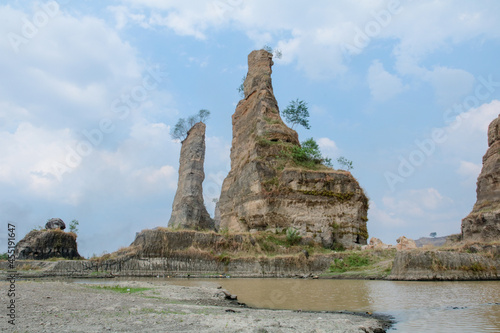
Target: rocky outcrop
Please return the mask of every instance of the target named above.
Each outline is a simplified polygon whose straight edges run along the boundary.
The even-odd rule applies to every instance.
[[[42,260],[52,258],[80,259],[81,257],[77,251],[76,234],[72,233],[67,233],[59,229],[52,230],[33,230],[26,235],[23,239],[16,244],[15,251],[15,255],[17,259],[29,259]]]
[[[205,177],[204,170],[205,146],[205,123],[199,122],[190,129],[186,138],[182,143],[180,158],[179,174],[178,185],[172,208],[172,213],[168,225],[174,228],[183,228],[197,230],[214,229],[214,223],[207,211],[204,204],[202,183]]]
[[[472,211],[467,217],[462,220],[462,235],[464,240],[471,241],[479,241],[488,242],[500,240],[500,116],[490,123],[488,130],[488,144],[489,148],[483,158],[483,166],[477,181],[477,200]]]
[[[289,154],[293,147],[300,146],[297,133],[283,123],[273,91],[271,76],[273,63],[271,54],[264,50],[251,52],[248,58],[248,72],[244,85],[245,98],[240,101],[232,117],[233,137],[231,152],[231,170],[223,183],[219,205],[221,220],[220,225],[221,229],[226,228],[231,232],[241,232],[267,230],[279,231],[291,227],[298,229],[301,235],[309,237],[329,248],[338,244],[349,248],[359,244],[366,244],[368,236],[366,225],[368,201],[357,181],[349,172],[336,170],[322,166],[312,170],[294,164]]]
[[[366,245],[362,246],[362,250],[377,249],[375,250],[391,249],[396,248],[392,245],[383,243],[380,239],[373,237],[370,240],[368,245]]]
[[[50,218],[45,225],[45,229],[58,229],[63,230],[67,227],[66,226],[63,220],[59,218]]]
[[[403,250],[408,250],[415,249],[418,247],[417,246],[414,240],[404,237],[406,236],[401,236],[396,240],[397,242],[396,248],[398,251]]]
[[[413,280],[496,280],[500,279],[500,257],[489,254],[480,254],[464,253],[448,251],[427,251],[415,250],[413,251],[399,251],[396,255],[391,273],[388,278],[394,280],[404,280],[408,281]]]

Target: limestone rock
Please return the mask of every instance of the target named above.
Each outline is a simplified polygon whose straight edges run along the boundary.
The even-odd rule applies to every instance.
[[[205,177],[204,170],[205,146],[205,131],[206,127],[204,123],[199,122],[190,129],[186,138],[182,143],[180,158],[179,175],[178,185],[172,208],[172,214],[168,224],[171,227],[177,227],[198,230],[207,229],[214,230],[214,223],[204,205],[202,184]]]
[[[401,250],[407,250],[416,249],[417,247],[417,246],[414,240],[404,237],[406,236],[402,236],[397,239],[397,243],[396,248],[398,251]]]
[[[15,255],[17,259],[28,259],[43,260],[55,257],[71,259],[77,259],[81,258],[77,250],[76,235],[73,233],[68,233],[58,229],[54,229],[52,230],[33,230],[26,235],[23,239],[16,244],[15,251]]]
[[[487,242],[496,241],[500,240],[500,116],[490,123],[488,131],[488,143],[489,147],[483,158],[483,166],[477,181],[477,200],[472,211],[467,217],[462,220],[462,236],[464,240],[480,241]]]
[[[58,229],[63,230],[67,227],[66,226],[62,219],[58,218],[53,218],[49,220],[48,220],[46,224],[45,225],[45,229]]]
[[[271,77],[273,63],[271,54],[264,50],[250,52],[248,59],[248,72],[244,85],[245,98],[240,101],[232,117],[233,135],[231,154],[231,170],[223,183],[219,205],[221,219],[220,226],[232,232],[250,232],[262,230],[273,230],[280,231],[289,227],[297,228],[302,236],[310,237],[329,248],[338,242],[346,247],[365,244],[368,237],[366,226],[368,201],[357,181],[349,172],[336,170],[322,166],[313,170],[295,165],[283,152],[300,145],[297,133],[283,123],[273,91]]]
[[[376,249],[392,249],[395,247],[392,245],[383,243],[380,239],[373,237],[370,240],[368,245],[366,245],[362,246],[361,250]]]

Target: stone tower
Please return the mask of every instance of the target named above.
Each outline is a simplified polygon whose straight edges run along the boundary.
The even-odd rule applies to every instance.
[[[462,235],[464,240],[479,241],[487,242],[500,240],[500,116],[490,123],[488,130],[488,144],[489,148],[483,158],[483,166],[477,181],[477,200],[472,211],[467,217],[462,220]]]
[[[271,76],[273,63],[271,54],[264,50],[252,51],[248,57],[248,72],[244,85],[245,98],[239,102],[232,117],[233,135],[231,154],[231,170],[223,183],[219,205],[221,222],[219,227],[234,232],[241,232],[263,230],[282,230],[289,227],[293,227],[299,230],[301,235],[310,237],[328,247],[338,244],[348,247],[366,243],[368,236],[366,225],[368,201],[357,181],[350,173],[321,166],[314,169],[309,169],[295,165],[288,154],[294,146],[300,146],[297,133],[283,123],[273,91]]]
[[[195,230],[214,229],[214,223],[207,211],[204,204],[202,183],[205,177],[204,170],[205,146],[205,131],[206,127],[204,123],[199,122],[190,129],[186,138],[182,143],[180,158],[179,174],[178,185],[172,208],[172,214],[168,224],[169,227],[191,229]]]

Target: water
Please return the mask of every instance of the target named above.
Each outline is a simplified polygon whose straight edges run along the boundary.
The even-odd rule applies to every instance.
[[[165,283],[189,286],[218,285],[237,295],[239,300],[253,307],[280,309],[327,311],[336,311],[343,310],[381,313],[392,315],[397,322],[391,330],[405,332],[500,332],[500,281],[482,282],[403,282],[360,280],[311,280],[289,279],[257,279],[168,279]]]

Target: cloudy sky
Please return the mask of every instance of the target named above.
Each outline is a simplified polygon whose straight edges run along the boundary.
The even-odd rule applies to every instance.
[[[356,1],[234,0],[155,0],[61,1],[2,1],[0,9],[0,215],[4,225],[0,235],[0,252],[6,252],[7,221],[17,225],[17,240],[52,217],[60,217],[67,223],[76,218],[80,223],[78,240],[80,253],[86,257],[130,245],[137,231],[167,225],[176,188],[180,143],[171,140],[168,132],[177,120],[205,108],[213,114],[207,122],[207,146],[204,189],[207,208],[213,214],[213,199],[219,196],[221,183],[230,168],[231,116],[240,98],[237,89],[247,69],[247,54],[265,45],[282,50],[283,58],[275,60],[273,79],[275,95],[282,110],[293,99],[299,98],[309,103],[311,130],[298,129],[301,142],[313,136],[327,155],[335,159],[341,155],[354,162],[353,173],[370,198],[368,233],[392,244],[401,234],[415,239],[435,231],[440,236],[460,232],[461,219],[469,213],[475,201],[475,184],[487,146],[486,132],[488,124],[500,114],[500,2],[492,0],[464,1],[360,0]]]

